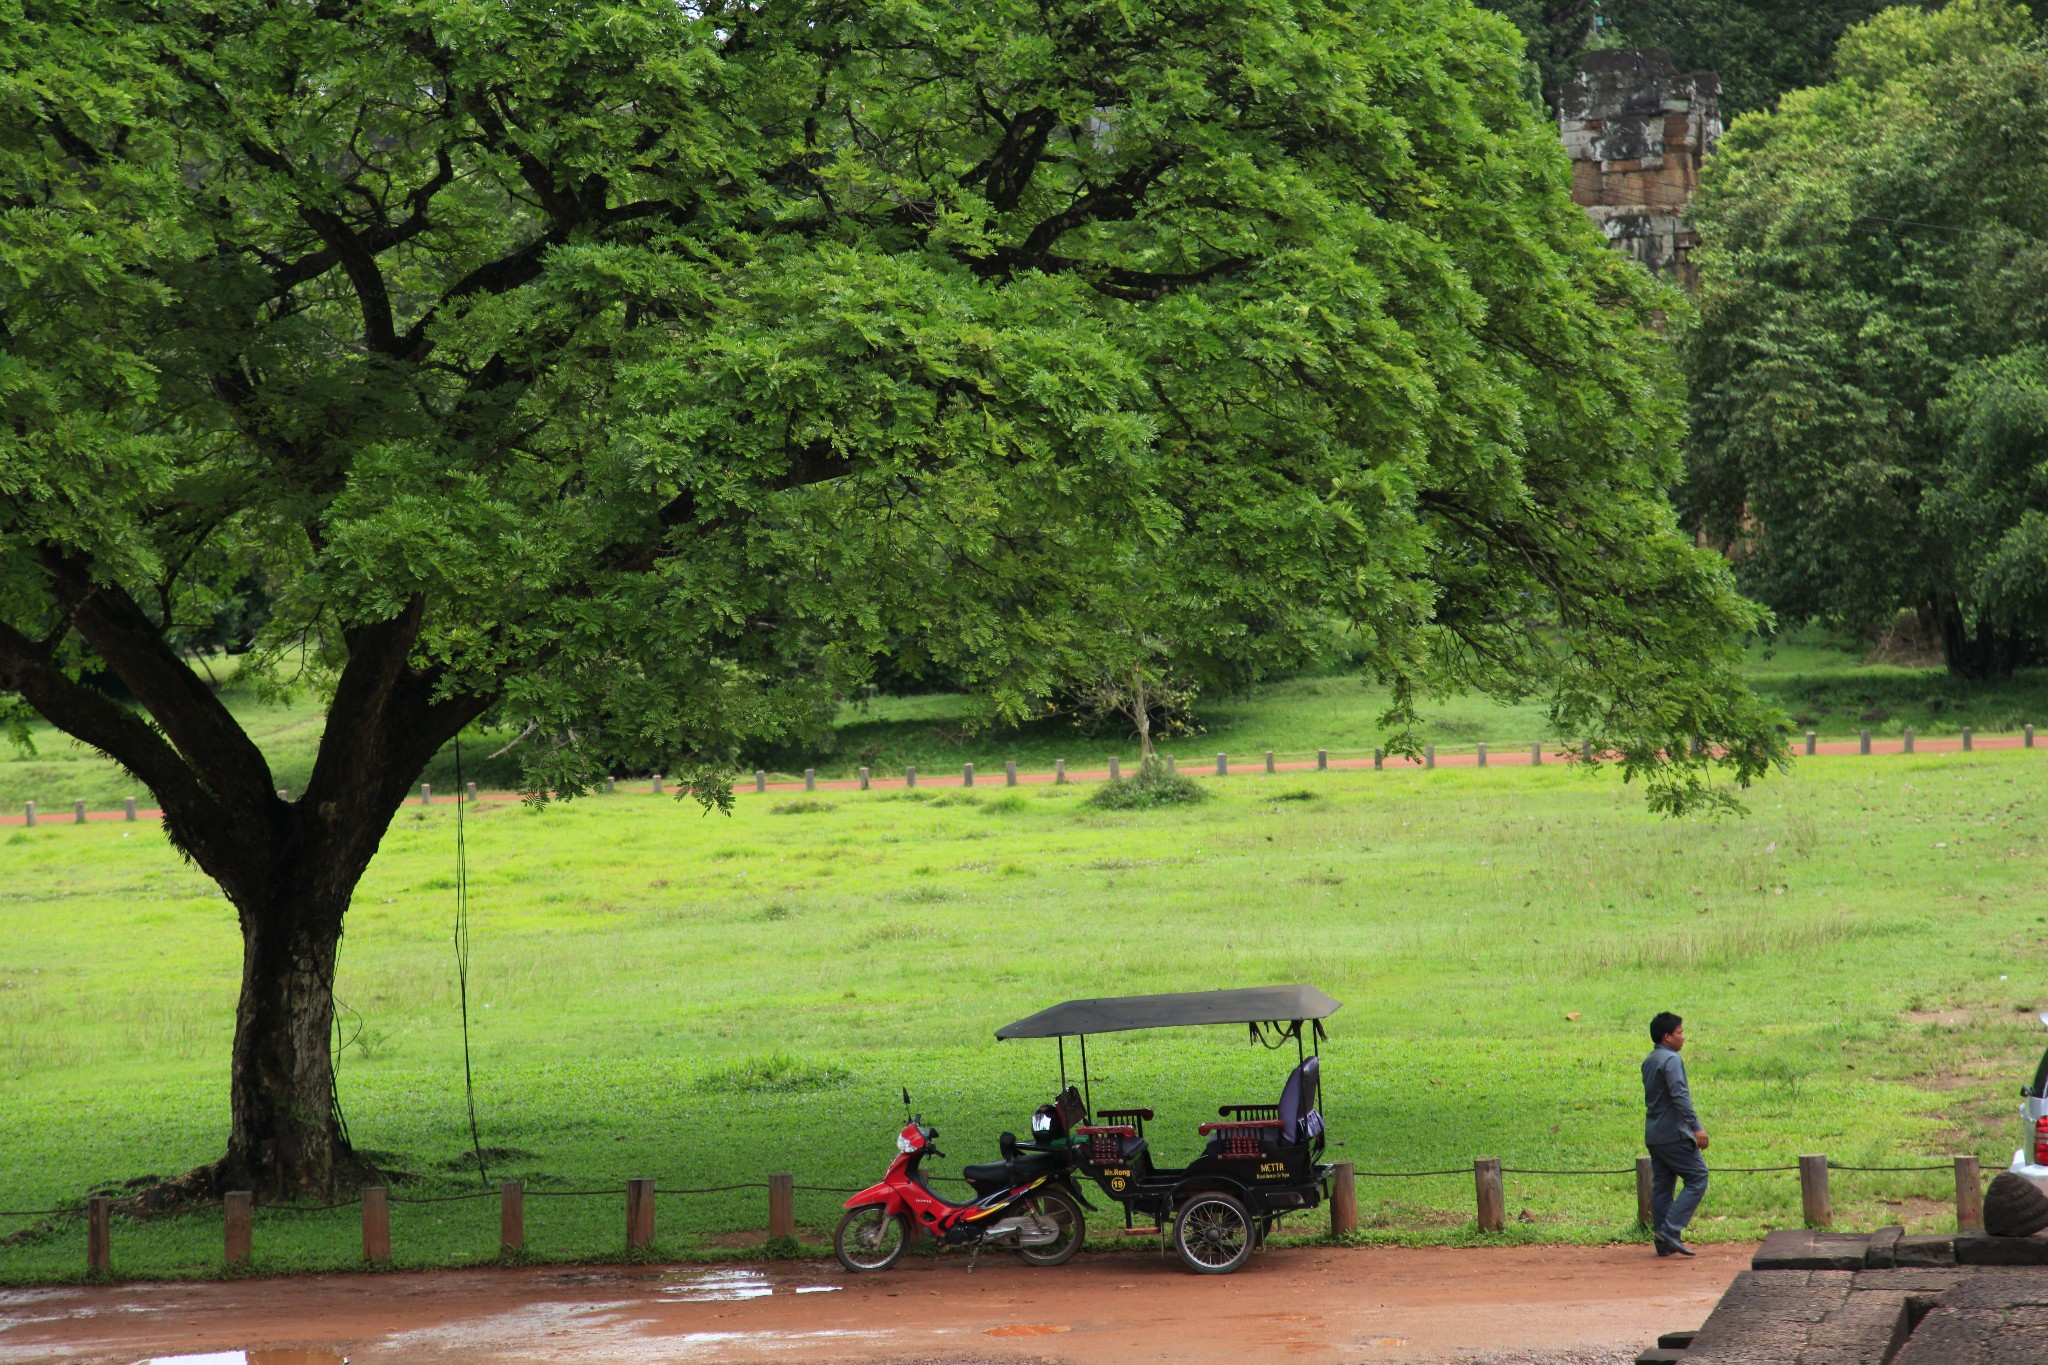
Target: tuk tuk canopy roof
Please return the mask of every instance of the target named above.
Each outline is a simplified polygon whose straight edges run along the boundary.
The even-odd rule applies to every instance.
[[[1314,987],[1303,985],[1276,986],[1077,1000],[1056,1005],[997,1030],[996,1039],[1046,1038],[1154,1028],[1239,1023],[1285,1022],[1324,1019],[1341,1008],[1341,1004]]]

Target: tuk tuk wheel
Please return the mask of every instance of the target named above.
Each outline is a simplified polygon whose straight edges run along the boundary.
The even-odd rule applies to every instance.
[[[1257,1241],[1256,1225],[1243,1204],[1234,1197],[1218,1192],[1198,1194],[1182,1206],[1174,1226],[1174,1245],[1183,1262],[1197,1273],[1220,1274],[1234,1272],[1248,1259]]]
[[[855,1273],[886,1270],[901,1257],[909,1242],[909,1223],[902,1214],[886,1215],[881,1204],[867,1204],[849,1210],[842,1218],[834,1234],[834,1249],[840,1263],[848,1270]]]

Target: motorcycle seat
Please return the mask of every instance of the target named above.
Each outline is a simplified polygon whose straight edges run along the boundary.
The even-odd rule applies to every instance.
[[[962,1177],[972,1184],[989,1185],[1021,1183],[1042,1174],[1054,1174],[1065,1169],[1068,1163],[1060,1154],[1019,1150],[1013,1160],[967,1166],[962,1169]]]

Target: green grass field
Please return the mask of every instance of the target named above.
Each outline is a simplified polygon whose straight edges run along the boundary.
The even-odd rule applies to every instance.
[[[1485,1154],[1524,1168],[1628,1168],[1638,1148],[1644,1022],[1662,1006],[1687,1015],[1694,1086],[1724,1166],[1781,1165],[1814,1150],[1853,1165],[1911,1164],[1967,1150],[2002,1168],[2016,1143],[2013,1095],[2043,1046],[2041,950],[2048,941],[2041,752],[1808,759],[1752,793],[1748,819],[1671,823],[1646,814],[1638,790],[1558,766],[1231,776],[1201,806],[1113,816],[1089,808],[1083,787],[743,796],[730,819],[639,793],[534,809],[489,804],[470,815],[473,1034],[479,1123],[495,1177],[521,1177],[536,1195],[654,1176],[666,1187],[729,1184],[789,1169],[803,1185],[864,1185],[887,1164],[906,1083],[956,1163],[983,1159],[1057,1084],[1050,1045],[994,1043],[997,1025],[1071,996],[1308,981],[1344,1000],[1325,1050],[1332,1154],[1368,1172],[1458,1168]],[[0,1210],[75,1206],[88,1191],[186,1168],[219,1153],[239,941],[229,907],[145,822],[0,831]],[[349,923],[338,993],[347,1008],[340,1086],[351,1131],[420,1197],[471,1190],[452,943],[455,811],[406,809],[362,885]],[[1196,1126],[1220,1101],[1265,1101],[1291,1062],[1220,1028],[1101,1039],[1091,1049],[1096,1104],[1150,1104],[1161,1159],[1192,1155]],[[1634,1236],[1631,1177],[1509,1176],[1510,1238],[1584,1241]],[[1473,1239],[1470,1177],[1362,1181],[1361,1207],[1372,1236],[1415,1241]],[[478,1262],[497,1252],[493,1201],[398,1207],[393,1240],[400,1265]],[[125,1276],[218,1273],[218,1213],[115,1225],[115,1266]],[[1949,1218],[1949,1176],[1842,1174],[1834,1182],[1838,1224],[1934,1226]],[[357,1261],[356,1212],[258,1212],[258,1269],[342,1267]],[[620,1250],[623,1198],[529,1198],[529,1246],[543,1258],[590,1259]],[[766,1196],[747,1191],[661,1201],[662,1254],[760,1243]],[[1695,1230],[1705,1240],[1745,1238],[1798,1220],[1794,1177],[1725,1175]],[[0,1281],[78,1277],[85,1261],[80,1219],[0,1246]],[[836,1197],[800,1193],[799,1219],[815,1240],[837,1219]]]

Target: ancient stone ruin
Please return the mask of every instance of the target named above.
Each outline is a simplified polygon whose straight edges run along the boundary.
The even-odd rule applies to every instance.
[[[1573,167],[1573,200],[1584,207],[1615,248],[1626,252],[1652,272],[1670,277],[1689,291],[1695,279],[1690,254],[1698,239],[1683,217],[1698,182],[1701,164],[1721,136],[1718,77],[1711,73],[1679,74],[1663,49],[1593,51],[1582,59],[1580,73],[1563,92],[1559,128]]]

